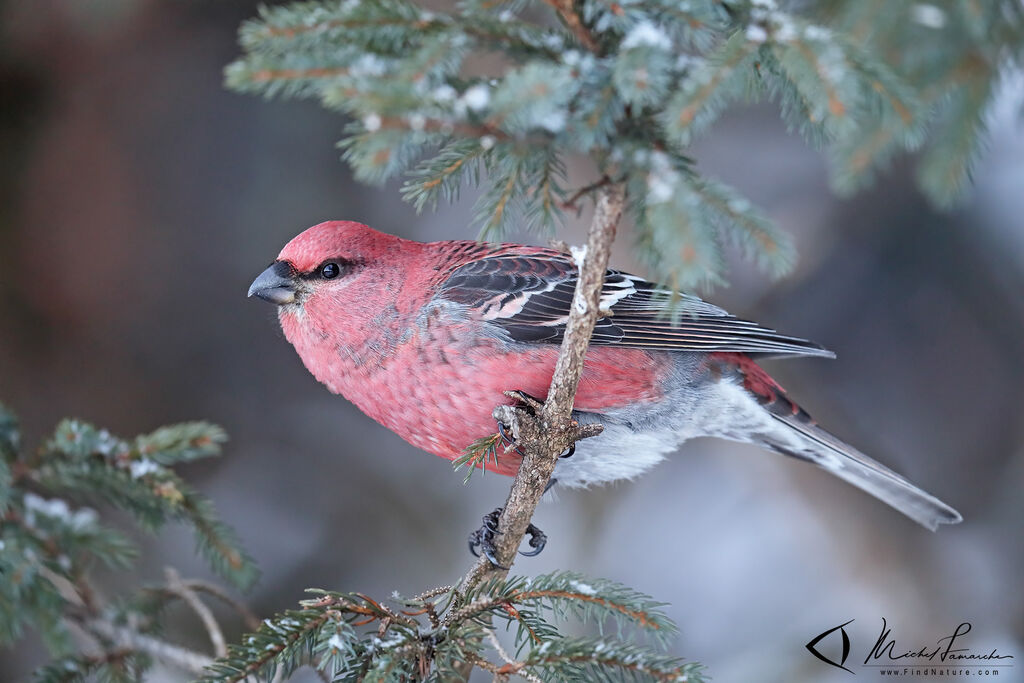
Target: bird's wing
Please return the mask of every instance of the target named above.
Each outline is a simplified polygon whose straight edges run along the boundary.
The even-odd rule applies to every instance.
[[[600,313],[591,341],[592,345],[614,345],[630,348],[834,357],[832,352],[811,341],[784,335],[756,323],[736,318],[725,311],[694,296],[672,292],[635,276],[608,269],[602,291]],[[437,297],[473,308],[479,318],[503,329],[512,340],[529,343],[560,343],[565,331],[579,271],[572,258],[545,249],[534,254],[500,254],[469,261],[454,269],[440,285]]]

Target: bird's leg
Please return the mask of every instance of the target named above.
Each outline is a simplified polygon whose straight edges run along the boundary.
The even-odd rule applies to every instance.
[[[500,569],[509,569],[498,562],[495,553],[494,539],[498,532],[499,517],[504,508],[498,508],[484,516],[482,526],[470,534],[468,541],[469,550],[473,556],[479,557],[481,553],[494,566]],[[528,551],[519,551],[522,556],[537,556],[544,548],[547,541],[546,535],[532,523],[527,528],[527,532],[530,536],[528,543],[532,550]],[[548,488],[556,482],[553,478],[548,484]]]

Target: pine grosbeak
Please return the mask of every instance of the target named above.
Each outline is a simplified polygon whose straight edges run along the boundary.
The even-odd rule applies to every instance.
[[[256,279],[248,293],[278,305],[280,324],[309,371],[321,382],[415,446],[449,460],[459,457],[470,443],[495,431],[492,408],[509,400],[502,391],[515,389],[540,398],[547,394],[579,271],[573,258],[555,250],[514,244],[489,245],[470,241],[415,242],[388,235],[351,221],[330,221],[309,228],[288,243],[271,266]],[[729,315],[726,311],[692,296],[679,295],[673,303],[662,288],[627,273],[609,269],[603,289],[601,310],[574,403],[574,417],[581,423],[600,422],[604,433],[578,443],[574,456],[560,460],[553,475],[561,486],[578,487],[635,477],[653,466],[688,439],[708,435],[754,444],[813,463],[882,500],[929,529],[962,520],[953,509],[819,427],[753,359],[768,356],[835,356],[820,346]],[[497,472],[515,474],[520,458],[512,451],[498,457]],[[679,316],[665,315],[669,305],[679,306]]]

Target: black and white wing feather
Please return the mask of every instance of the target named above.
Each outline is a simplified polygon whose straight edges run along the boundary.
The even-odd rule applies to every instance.
[[[673,293],[638,277],[610,269],[606,274],[598,320],[591,341],[592,345],[615,345],[630,348],[716,352],[738,352],[762,355],[788,355],[834,357],[832,352],[811,341],[780,334],[772,329],[732,316],[722,309],[691,295]],[[529,343],[560,343],[565,331],[578,274],[575,262],[553,251],[534,254],[502,254],[471,261],[456,268],[441,285],[438,297],[463,304],[476,311],[479,318],[500,327],[512,340]]]

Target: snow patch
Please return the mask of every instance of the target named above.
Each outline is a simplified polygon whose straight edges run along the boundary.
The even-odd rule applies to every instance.
[[[481,84],[477,84],[467,89],[460,99],[465,106],[474,111],[480,110],[486,107],[490,101],[490,91],[488,87]]]
[[[566,112],[559,110],[554,110],[546,113],[537,119],[536,124],[552,133],[558,133],[564,129],[566,122]]]
[[[596,594],[597,590],[588,584],[576,580],[572,580],[569,585],[575,591],[584,595],[592,596]]]
[[[131,462],[129,466],[130,473],[133,479],[138,479],[149,474],[160,471],[160,465],[150,459],[144,458],[140,460]]]
[[[653,204],[668,202],[674,196],[679,179],[679,174],[672,166],[671,162],[667,155],[662,152],[655,151],[651,153],[650,162],[650,171],[647,178],[648,190],[647,202]]]
[[[824,27],[815,25],[811,25],[806,28],[804,32],[805,37],[810,40],[824,42],[831,40],[832,36],[832,32],[828,29]]]
[[[704,61],[695,56],[683,53],[678,56],[674,67],[679,70],[686,70],[701,64]]]
[[[910,12],[912,21],[928,28],[937,29],[943,28],[946,24],[946,13],[940,8],[934,5],[921,3],[912,6]]]
[[[416,112],[415,114],[410,115],[408,119],[410,128],[415,131],[420,131],[424,130],[427,121],[425,116]]]
[[[374,132],[380,129],[382,124],[382,120],[380,116],[374,113],[368,115],[363,118],[363,124],[365,129],[369,132]]]
[[[387,69],[387,63],[381,58],[371,54],[364,54],[349,68],[349,73],[354,76],[379,76],[385,73]]]
[[[672,49],[672,42],[668,35],[659,27],[649,21],[643,21],[633,27],[623,40],[621,45],[622,49],[630,49],[640,47],[651,47],[666,50]]]
[[[797,35],[796,29],[792,21],[787,17],[783,15],[778,15],[782,18],[777,22],[773,34],[776,40],[783,42],[789,42],[795,39]]]
[[[549,49],[555,51],[561,51],[564,47],[564,41],[562,37],[556,34],[545,34],[541,40],[542,44]]]
[[[762,43],[766,41],[768,37],[767,31],[762,25],[756,24],[750,24],[746,29],[745,36],[748,41],[756,43]]]
[[[338,634],[334,634],[328,641],[328,647],[337,651],[342,652],[346,651],[346,645],[344,639]]]
[[[444,84],[437,87],[432,94],[435,101],[440,102],[450,102],[455,100],[458,94],[456,90],[451,85]]]
[[[59,499],[48,500],[32,493],[26,493],[23,499],[26,511],[26,522],[31,526],[35,526],[36,515],[44,516],[64,523],[77,530],[94,525],[98,518],[97,512],[89,508],[84,508],[72,512],[66,501]]]
[[[588,249],[587,245],[577,246],[570,246],[570,252],[577,267],[580,270],[581,274]]]

